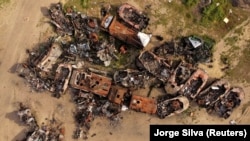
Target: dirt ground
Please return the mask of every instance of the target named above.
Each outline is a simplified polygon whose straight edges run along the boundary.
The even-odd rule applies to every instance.
[[[25,126],[21,125],[16,115],[16,111],[18,107],[17,102],[24,102],[30,105],[38,118],[39,123],[43,122],[46,118],[51,118],[54,116],[64,123],[66,130],[65,141],[72,141],[72,134],[75,126],[72,113],[74,109],[74,104],[70,99],[70,95],[68,94],[59,99],[54,98],[53,99],[49,93],[36,93],[31,91],[31,90],[22,78],[18,78],[16,74],[10,73],[10,69],[15,63],[22,62],[26,57],[25,50],[35,46],[46,32],[49,26],[48,24],[41,24],[41,19],[43,19],[43,7],[47,7],[54,2],[58,2],[58,0],[12,0],[12,2],[0,10],[0,80],[1,78],[0,87],[0,119],[1,123],[0,132],[0,141],[15,141],[22,138],[24,136]],[[245,87],[245,84],[238,84],[243,86],[246,93],[246,97],[241,106],[235,110],[229,119],[224,119],[208,115],[204,109],[200,109],[195,105],[191,105],[191,109],[180,115],[163,119],[154,116],[132,111],[126,111],[122,113],[123,118],[119,125],[113,126],[106,118],[96,118],[89,132],[89,141],[110,141],[117,140],[121,141],[130,140],[142,141],[149,140],[149,125],[152,124],[229,124],[229,121],[233,119],[239,124],[250,124],[250,112],[248,104],[250,100],[250,96],[249,93],[250,87]],[[223,73],[219,70],[220,65],[218,61],[214,61],[214,69],[207,70],[209,74],[214,77],[220,77]],[[215,57],[219,59],[219,53],[224,44],[223,40],[216,45]],[[250,34],[249,28],[243,32]],[[244,26],[250,27],[250,23]],[[96,136],[91,137],[95,132]],[[155,90],[156,93],[161,91]],[[158,28],[156,31],[160,31]]]

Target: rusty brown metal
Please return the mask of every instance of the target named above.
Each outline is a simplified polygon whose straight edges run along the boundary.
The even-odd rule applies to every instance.
[[[155,99],[141,96],[139,95],[132,95],[132,96],[129,108],[136,111],[150,114],[155,114],[157,110],[157,101]]]
[[[112,79],[107,77],[103,76],[93,73],[92,72],[88,73],[82,70],[74,70],[72,74],[72,76],[70,80],[70,85],[74,88],[82,90],[87,92],[91,92],[98,95],[105,97],[107,96],[111,87],[111,83]]]
[[[122,22],[118,21],[116,16],[114,16],[108,15],[103,18],[101,25],[104,29],[106,31],[110,33],[110,35],[111,35],[127,43],[137,47],[143,47],[143,45],[139,38],[138,39],[138,35],[137,37],[138,32],[132,28],[130,28],[124,24]],[[111,20],[108,26],[107,20],[108,22],[111,18],[112,16],[112,22]]]
[[[124,96],[128,91],[128,89],[126,88],[116,86],[112,86],[108,97],[109,101],[110,101],[117,104],[121,104],[124,100]]]

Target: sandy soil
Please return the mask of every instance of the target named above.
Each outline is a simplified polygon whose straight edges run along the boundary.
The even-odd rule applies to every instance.
[[[13,0],[11,4],[0,11],[0,63],[0,76],[1,80],[0,85],[0,119],[1,123],[0,132],[0,141],[15,141],[22,138],[26,128],[19,121],[15,113],[18,107],[17,102],[24,102],[30,105],[37,115],[39,124],[47,118],[51,118],[53,116],[63,122],[66,128],[66,134],[65,141],[72,141],[72,135],[74,127],[74,123],[72,113],[74,106],[70,99],[69,93],[60,99],[52,98],[49,93],[43,93],[39,94],[32,92],[23,79],[14,74],[10,73],[9,69],[17,62],[21,62],[26,58],[25,49],[34,47],[38,43],[42,35],[48,30],[49,24],[41,24],[41,20],[44,17],[42,12],[43,7],[48,7],[50,3],[59,1],[57,0],[37,0],[33,1],[27,0]],[[246,124],[250,124],[250,113],[248,107],[243,114],[242,111],[243,106],[237,108],[230,118],[226,120],[208,115],[205,110],[197,108],[194,104],[186,113],[176,116],[164,119],[158,119],[157,117],[141,113],[137,113],[133,111],[127,111],[122,113],[123,119],[120,124],[113,126],[106,118],[96,118],[91,128],[88,141],[106,141],[117,140],[121,141],[130,140],[142,141],[149,140],[149,125],[152,124],[228,124],[231,119],[235,119],[239,123]],[[246,96],[246,100],[243,104],[248,103],[250,96],[247,92],[250,90],[249,86],[245,88]],[[91,137],[95,132],[96,136]]]

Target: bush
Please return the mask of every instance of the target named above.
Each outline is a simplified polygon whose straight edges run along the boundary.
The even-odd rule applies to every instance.
[[[89,0],[81,0],[82,6],[84,8],[88,8],[88,6]]]
[[[225,18],[226,14],[225,12],[226,10],[229,6],[230,1],[229,3],[227,0],[214,0],[211,4],[204,8],[202,12],[203,16],[202,14],[202,23],[212,22],[221,21]],[[218,4],[220,5],[217,5]]]
[[[197,4],[198,2],[198,0],[182,0],[182,2],[185,6],[190,7],[191,7]]]

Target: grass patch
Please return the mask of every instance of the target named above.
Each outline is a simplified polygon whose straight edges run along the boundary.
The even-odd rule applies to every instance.
[[[248,102],[242,106],[242,114],[244,114],[246,110],[250,105],[250,101]]]
[[[233,69],[229,70],[228,75],[228,76],[230,79],[242,82],[248,82],[249,84],[250,80],[250,68],[249,64],[250,60],[250,47],[249,49],[250,44],[249,43],[246,47],[242,52],[242,56],[239,57],[239,61],[240,60],[238,63]],[[234,57],[238,57],[237,53]]]
[[[193,6],[197,5],[198,1],[199,0],[182,0],[182,2],[185,6],[189,8],[189,7],[193,7]]]
[[[232,7],[230,3],[230,2],[227,1],[229,0],[213,0],[211,4],[205,7],[202,11],[202,18],[201,20],[202,24],[207,25],[210,23],[216,22],[220,22],[221,21],[225,18],[226,14],[226,11],[230,8]]]
[[[10,0],[0,0],[0,7],[1,9],[3,5],[10,2]]]
[[[230,46],[235,45],[235,42],[236,44],[239,39],[238,36],[234,35],[236,36],[229,37],[225,39],[226,45],[232,45]]]

